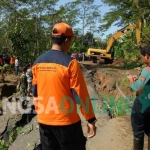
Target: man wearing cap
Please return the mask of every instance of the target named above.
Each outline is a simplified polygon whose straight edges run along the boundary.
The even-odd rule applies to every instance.
[[[33,79],[32,83],[33,85],[33,92],[35,108],[37,112],[38,123],[39,123],[40,138],[43,150],[85,150],[86,138],[83,134],[80,117],[77,111],[78,107],[87,121],[88,133],[90,133],[89,138],[94,137],[96,133],[96,129],[95,124],[96,120],[95,116],[93,112],[92,105],[82,73],[79,65],[78,64],[77,60],[72,58],[66,54],[69,51],[71,44],[73,38],[76,38],[73,33],[72,28],[67,24],[62,22],[55,25],[52,30],[52,48],[37,58],[32,67]]]

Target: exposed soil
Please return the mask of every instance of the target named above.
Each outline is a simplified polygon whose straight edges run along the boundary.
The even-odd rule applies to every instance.
[[[130,114],[120,117],[111,119],[108,112],[102,112],[103,98],[106,95],[110,95],[116,99],[123,96],[135,96],[135,93],[131,89],[128,81],[126,75],[127,70],[131,74],[139,75],[139,68],[134,69],[130,70],[117,69],[116,66],[122,65],[124,60],[121,59],[117,61],[110,65],[101,66],[97,64],[94,64],[90,62],[82,62],[81,67],[83,71],[85,79],[92,102],[95,106],[95,101],[97,110],[96,116],[98,120],[96,124],[97,128],[97,135],[93,138],[87,140],[87,150],[132,150],[132,139],[133,139],[131,126],[130,119]],[[39,141],[38,125],[36,121],[36,117],[34,117],[29,124],[22,127],[22,133],[26,132],[25,130],[30,128],[32,130],[28,133],[24,134],[19,134],[14,142],[10,145],[9,150],[33,150],[33,148]],[[1,97],[5,96],[10,97],[15,91],[18,78],[12,74],[8,74],[4,83],[0,82],[0,93]],[[22,116],[21,114],[13,115],[10,112],[8,114],[0,116],[0,122],[1,122],[0,126],[1,128],[0,133],[3,132],[7,124],[7,121],[11,116],[10,125],[11,126],[16,123],[16,120],[21,120]],[[86,122],[82,115],[81,115],[83,130],[86,137],[87,135],[87,129]],[[145,140],[145,150],[146,150],[147,146],[147,140]]]
[[[123,59],[121,59],[116,61],[112,64],[105,65],[103,66],[99,66],[98,64],[94,64],[90,62],[84,62],[81,64],[81,68],[88,73],[86,77],[91,78],[91,79],[93,82],[97,91],[102,94],[110,95],[117,99],[118,97],[122,96],[117,87],[118,86],[119,88],[125,96],[134,96],[135,94],[130,87],[130,84],[126,76],[127,71],[128,72],[132,75],[136,75],[138,76],[141,70],[140,68],[137,68],[129,70],[125,70],[117,68],[118,66],[122,66]]]
[[[133,75],[133,74],[138,76],[140,72],[140,68],[136,68],[131,70],[127,70],[117,69],[116,66],[120,65],[121,67],[123,60],[121,59],[112,64],[101,67],[98,67],[98,65],[95,65],[91,67],[91,63],[90,65],[85,62],[84,63],[84,67],[82,64],[81,66],[85,71],[86,77],[91,80],[94,87],[96,92],[98,93],[100,99],[103,100],[104,96],[107,95],[114,97],[116,100],[120,97],[124,97],[122,96],[129,97],[133,97],[135,96],[135,92],[130,88],[130,84],[126,76],[126,72],[128,72]],[[99,149],[106,150],[132,150],[133,148],[133,135],[132,131],[130,118],[130,114],[128,114],[116,118],[108,119],[106,115],[104,117],[104,113],[96,115],[97,118],[98,116],[97,129],[97,136],[91,139],[88,139],[87,146],[87,150],[101,150]],[[147,150],[147,144],[148,146],[147,140],[148,142],[147,137],[145,137],[145,141],[144,150]],[[86,132],[86,126],[83,126],[83,128]],[[88,86],[88,81],[87,84]]]

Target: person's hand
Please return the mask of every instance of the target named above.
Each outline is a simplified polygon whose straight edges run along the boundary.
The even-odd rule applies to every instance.
[[[87,133],[89,133],[91,134],[87,137],[90,138],[91,138],[95,136],[96,134],[96,129],[95,122],[93,123],[88,123],[87,126],[88,130],[87,128]]]
[[[134,81],[134,82],[139,78],[135,75],[129,75],[126,77],[130,80],[128,81]]]
[[[136,81],[138,80],[138,77],[135,75],[133,75],[133,80]]]

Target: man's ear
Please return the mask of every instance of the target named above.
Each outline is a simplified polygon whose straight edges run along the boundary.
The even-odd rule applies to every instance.
[[[73,39],[73,37],[67,37],[67,39],[66,37],[67,41],[71,42]]]

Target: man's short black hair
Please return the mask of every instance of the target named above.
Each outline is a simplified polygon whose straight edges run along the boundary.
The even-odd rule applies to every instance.
[[[52,43],[55,44],[61,45],[65,40],[66,38],[70,38],[71,37],[63,36],[52,36]]]
[[[52,43],[55,44],[61,45],[65,40],[67,37],[63,36],[52,36]]]
[[[141,55],[145,56],[146,54],[150,56],[150,45],[145,45],[147,46],[141,47],[140,51]]]

